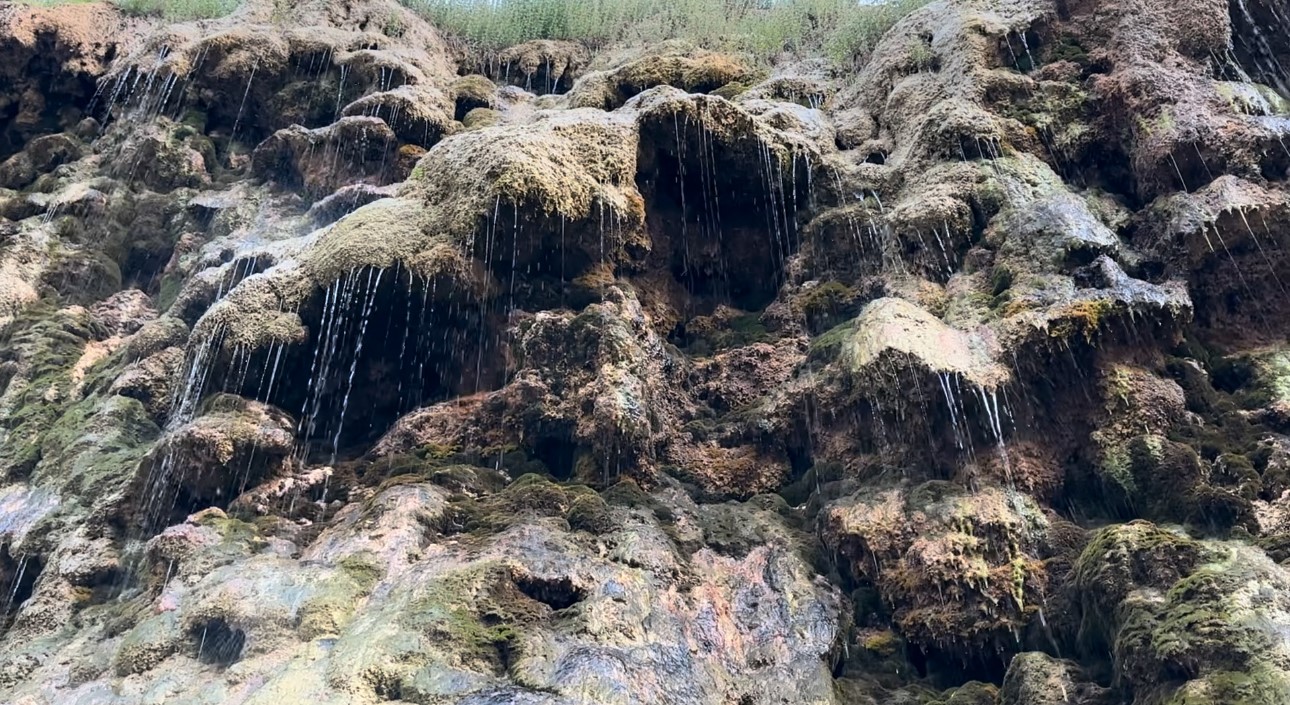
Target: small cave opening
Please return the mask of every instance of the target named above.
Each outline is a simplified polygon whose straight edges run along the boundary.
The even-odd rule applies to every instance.
[[[1224,173],[1224,165],[1217,162],[1220,157],[1212,154],[1207,158],[1202,148],[1207,152],[1209,148],[1197,142],[1174,149],[1168,156],[1168,165],[1163,171],[1173,187],[1190,192],[1194,192],[1214,181],[1216,174]]]
[[[310,453],[348,457],[360,455],[406,413],[440,401],[500,387],[505,373],[501,312],[437,276],[427,279],[398,266],[387,269],[365,267],[350,271],[314,295],[299,312],[309,334],[306,344],[262,350],[244,365],[235,385],[242,396],[268,403],[298,416],[298,441],[307,445]]]
[[[44,560],[38,556],[24,554],[12,555],[12,546],[4,546],[0,551],[0,590],[4,590],[0,595],[0,633],[7,629],[12,623],[23,603],[33,596],[35,586],[44,568]]]
[[[974,649],[955,648],[951,649],[929,648],[908,644],[904,655],[920,678],[928,680],[939,689],[948,689],[962,686],[972,681],[1002,685],[1012,654],[999,647],[992,649],[985,647]]]
[[[1066,60],[1080,62],[1085,53],[1076,40],[1057,36],[1052,26],[1045,22],[1040,22],[1018,31],[1009,31],[999,38],[997,49],[997,61],[1000,66],[1011,68],[1022,73],[1029,73],[1046,64]]]
[[[573,441],[571,433],[565,432],[543,436],[537,439],[532,446],[532,456],[544,465],[548,473],[558,480],[567,481],[575,475],[575,467],[578,455],[578,445]]]
[[[225,668],[235,663],[241,658],[246,642],[245,632],[241,629],[232,626],[222,618],[216,617],[194,625],[189,631],[189,636],[194,642],[196,658],[202,663]]]
[[[1188,287],[1193,303],[1195,325],[1201,340],[1215,343],[1219,349],[1231,349],[1236,340],[1267,345],[1283,337],[1287,329],[1282,312],[1290,284],[1290,253],[1283,233],[1284,220],[1265,220],[1262,213],[1251,209],[1243,214],[1245,220],[1221,219],[1207,235],[1220,248],[1190,274]]]
[[[587,597],[586,589],[574,584],[570,578],[562,577],[551,579],[522,574],[515,576],[514,581],[517,589],[529,598],[547,605],[554,610],[561,610],[566,609],[583,600]]]
[[[365,93],[368,86],[350,74],[349,68],[335,65],[333,51],[311,48],[291,54],[287,66],[289,70],[270,75],[260,71],[236,79],[232,76],[207,91],[197,91],[194,108],[207,117],[207,133],[250,145],[258,144],[278,130],[297,124],[310,129],[326,126],[336,120],[342,108]],[[211,64],[212,58],[208,55],[205,62]],[[213,47],[207,54],[217,53]]]
[[[253,445],[235,450],[231,459],[222,464],[211,463],[208,458],[193,457],[190,450],[179,448],[167,449],[148,457],[141,467],[139,506],[135,509],[139,527],[149,536],[169,526],[181,524],[190,516],[211,508],[228,510],[233,501],[266,478],[277,475],[289,462],[280,449],[270,451]],[[301,497],[313,502],[320,498],[317,493],[300,492]]]
[[[645,199],[647,224],[660,261],[690,295],[706,303],[706,310],[723,303],[748,312],[762,310],[773,301],[784,281],[787,258],[797,251],[800,240],[798,212],[807,210],[810,163],[806,157],[767,145],[751,134],[721,139],[700,123],[688,118],[644,123],[638,155],[637,185]]]

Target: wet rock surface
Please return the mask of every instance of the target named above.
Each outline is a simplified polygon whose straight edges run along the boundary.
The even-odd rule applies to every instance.
[[[465,59],[452,42],[405,7],[382,0],[280,4],[252,0],[227,19],[175,24],[128,18],[106,4],[0,5],[0,701],[19,703],[761,703],[1003,705],[1285,705],[1290,692],[1290,330],[1283,315],[1290,272],[1290,47],[1286,11],[1268,0],[936,1],[902,19],[852,71],[808,60],[774,65],[682,44],[604,49],[544,39]]]

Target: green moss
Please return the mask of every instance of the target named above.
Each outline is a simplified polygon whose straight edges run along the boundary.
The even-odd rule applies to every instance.
[[[47,301],[31,307],[20,315],[0,337],[0,361],[14,362],[20,371],[18,377],[8,383],[11,388],[19,384],[19,392],[13,396],[13,411],[0,421],[7,432],[0,446],[0,474],[28,475],[41,459],[45,437],[71,402],[71,368],[79,360],[92,333],[86,316],[56,309]]]
[[[407,26],[403,19],[399,15],[391,13],[382,24],[381,29],[382,33],[387,36],[393,38],[399,38],[403,37],[407,30]]]
[[[1283,671],[1272,667],[1261,666],[1247,672],[1223,672],[1214,674],[1185,685],[1173,694],[1163,705],[1277,705],[1286,702],[1286,693],[1290,691],[1290,682]]]
[[[749,87],[745,82],[734,81],[712,91],[711,94],[717,96],[730,100],[747,91]]]
[[[998,297],[1012,287],[1014,280],[1015,273],[1011,267],[1005,264],[998,264],[992,269],[990,281],[991,288],[989,293],[993,297]]]
[[[338,564],[339,572],[324,579],[311,581],[312,595],[300,606],[298,630],[302,639],[311,640],[322,636],[339,634],[355,612],[361,599],[370,594],[385,572],[378,557],[368,552],[343,558]]]
[[[572,504],[568,512],[567,517],[571,528],[596,535],[600,535],[613,530],[614,523],[609,511],[607,503],[596,494],[579,496]]]
[[[882,657],[890,657],[904,649],[904,641],[892,630],[883,630],[867,634],[861,642],[863,648]]]
[[[356,583],[363,591],[368,592],[376,585],[385,574],[385,570],[381,565],[379,558],[373,554],[364,553],[345,557],[338,564],[342,571]]]
[[[409,613],[415,616],[417,630],[433,639],[447,642],[452,652],[470,664],[496,668],[501,665],[501,656],[515,644],[527,625],[547,614],[549,608],[525,595],[518,589],[512,569],[503,560],[476,564],[464,569],[443,574],[419,590]]]
[[[399,486],[424,483],[428,481],[428,476],[423,474],[412,473],[397,474],[382,481],[377,487],[373,496],[378,496],[391,489]]]
[[[799,300],[799,305],[809,327],[813,330],[826,330],[836,325],[844,318],[849,318],[856,313],[851,305],[855,298],[855,291],[838,281],[829,281],[807,290]]]
[[[719,312],[710,316],[698,316],[688,322],[685,329],[684,347],[691,355],[704,356],[723,350],[744,346],[768,340],[770,336],[758,313],[741,313],[737,315]]]
[[[486,107],[476,107],[468,111],[462,118],[462,124],[466,130],[476,130],[494,126],[501,123],[502,118],[502,114],[494,109]],[[413,174],[413,180],[418,178],[415,168]]]
[[[930,46],[921,40],[916,40],[911,42],[907,48],[906,62],[916,71],[920,72],[933,70],[936,64],[936,57]]]
[[[998,697],[998,688],[992,684],[973,681],[950,691],[947,698],[943,701],[945,705],[994,705]]]
[[[843,345],[856,331],[856,322],[852,320],[838,325],[812,340],[810,345],[809,356],[812,361],[824,363],[830,362],[837,357]]]
[[[92,498],[109,496],[121,491],[133,480],[136,470],[155,440],[160,436],[160,431],[139,401],[119,396],[91,397],[69,407],[40,439],[41,462],[32,479],[71,495]]]
[[[263,537],[256,525],[212,511],[213,512],[197,514],[196,519],[199,525],[214,529],[220,537],[223,543],[249,546],[257,550],[267,546],[267,542]]]
[[[1167,588],[1192,571],[1204,553],[1202,545],[1184,535],[1164,529],[1145,521],[1107,527],[1095,533],[1076,561],[1073,572],[1073,585],[1084,605],[1083,611],[1085,622],[1081,627],[1082,637],[1091,644],[1110,645],[1115,639],[1115,618],[1120,604],[1131,591],[1140,587]]]
[[[1077,39],[1068,35],[1064,35],[1050,45],[1047,58],[1049,62],[1066,61],[1071,61],[1082,65],[1088,63],[1088,52]]]
[[[476,108],[493,108],[497,91],[497,85],[488,77],[477,74],[473,74],[457,78],[452,84],[451,89],[460,109],[464,108],[463,112]]]
[[[535,517],[557,517],[566,519],[576,529],[595,531],[609,527],[609,519],[604,501],[590,488],[579,485],[559,485],[541,475],[531,473],[521,476],[500,492],[476,498],[463,495],[453,496],[451,506],[451,515],[448,524],[463,532],[482,534],[493,534]]]

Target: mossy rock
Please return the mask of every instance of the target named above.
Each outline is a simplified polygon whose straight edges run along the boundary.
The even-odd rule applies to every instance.
[[[451,514],[447,524],[462,532],[481,534],[493,534],[507,529],[528,519],[545,517],[566,519],[576,529],[592,531],[592,527],[608,527],[607,507],[593,489],[580,485],[560,485],[541,475],[530,473],[520,477],[498,493],[476,498],[459,495],[452,497]]]
[[[500,651],[517,641],[525,627],[548,613],[548,607],[530,598],[519,589],[513,569],[501,562],[478,564],[441,576],[419,593],[411,611],[424,633],[447,642],[454,654],[458,654],[467,663],[497,665]]]
[[[149,617],[128,631],[122,639],[113,659],[113,669],[118,676],[126,676],[147,672],[178,651],[183,639],[183,633],[180,627],[178,616],[175,611],[167,611]]]
[[[710,91],[710,94],[716,96],[729,100],[733,100],[738,96],[746,92],[750,86],[744,82],[735,81],[726,84],[714,90]]]
[[[1077,591],[1083,607],[1084,623],[1081,627],[1082,636],[1087,640],[1108,645],[1114,641],[1116,628],[1114,621],[1119,605],[1132,591],[1142,587],[1166,589],[1191,572],[1205,554],[1202,544],[1181,533],[1162,528],[1145,521],[1135,521],[1131,523],[1107,527],[1095,533],[1075,563],[1071,587]]]
[[[948,696],[942,701],[944,705],[995,705],[998,697],[998,687],[992,684],[983,683],[978,681],[971,681],[948,692]]]
[[[1261,666],[1250,671],[1242,672],[1219,672],[1188,682],[1164,701],[1162,705],[1282,705],[1290,701],[1290,679],[1283,670],[1268,666]]]
[[[6,417],[0,419],[0,426],[7,430],[0,446],[0,474],[25,476],[33,471],[41,459],[45,437],[71,402],[71,369],[80,358],[88,341],[94,337],[87,315],[67,310],[57,310],[50,302],[42,302],[28,309],[14,321],[0,339],[0,362],[13,362],[17,376],[10,379],[5,393],[14,405]]]
[[[1142,591],[1132,593],[1119,609],[1123,624],[1115,644],[1116,669],[1138,689],[1171,688],[1181,675],[1186,682],[1168,702],[1257,703],[1280,702],[1256,697],[1269,692],[1290,693],[1290,679],[1276,659],[1283,637],[1276,625],[1290,615],[1290,604],[1281,596],[1290,585],[1286,573],[1258,550],[1234,541],[1215,546],[1209,561],[1172,585],[1165,593]],[[1195,699],[1207,695],[1214,700]]]
[[[600,496],[592,494],[576,497],[567,513],[567,519],[572,529],[587,532],[597,536],[613,530],[615,525],[607,504]]]
[[[809,328],[814,331],[827,330],[841,321],[852,317],[857,313],[853,305],[856,295],[853,289],[838,281],[828,281],[808,289],[797,301]]]
[[[495,107],[497,96],[497,87],[491,79],[481,75],[475,74],[458,78],[451,84],[451,90],[456,104],[457,118],[463,120],[468,114],[477,109],[491,109]]]
[[[120,396],[90,397],[72,406],[42,436],[40,450],[41,460],[33,475],[33,479],[63,492],[78,496],[99,498],[116,495],[132,482],[136,469],[161,433],[140,401]]]
[[[856,324],[854,319],[835,326],[812,340],[809,349],[809,358],[816,363],[826,364],[836,359],[842,347],[852,336],[856,330]]]
[[[606,489],[601,495],[607,504],[632,509],[645,509],[650,511],[656,518],[665,523],[675,522],[675,513],[668,507],[641,488],[634,480],[627,478],[620,481]]]
[[[339,634],[358,608],[361,599],[369,593],[383,572],[373,561],[364,561],[359,558],[349,557],[342,563],[340,572],[327,579],[313,582],[313,593],[300,607],[297,630],[302,640],[309,641],[324,636]]]
[[[686,327],[686,348],[690,354],[700,356],[709,355],[720,351],[744,346],[769,340],[769,332],[757,313],[741,313],[727,317],[709,316],[701,316],[690,321]]]

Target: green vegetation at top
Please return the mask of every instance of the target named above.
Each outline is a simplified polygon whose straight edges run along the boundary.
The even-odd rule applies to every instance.
[[[157,16],[176,21],[216,18],[231,14],[241,4],[241,0],[112,0],[123,12],[138,16]]]
[[[222,17],[230,14],[241,5],[242,0],[107,0],[128,15],[158,17],[173,21],[182,21]],[[90,2],[95,0],[20,0],[28,4],[45,7]]]
[[[890,0],[869,3],[864,0],[400,0],[441,29],[484,49],[499,49],[533,39],[556,39],[582,41],[594,47],[617,43],[648,43],[682,38],[708,48],[748,52],[765,60],[785,52],[796,54],[821,54],[842,63],[867,54],[891,25],[931,0]]]

